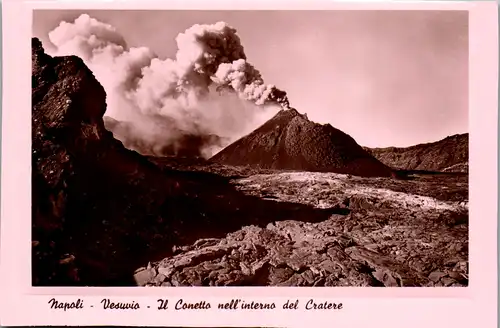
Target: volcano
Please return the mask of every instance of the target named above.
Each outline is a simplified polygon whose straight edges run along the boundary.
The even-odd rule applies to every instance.
[[[260,127],[248,135],[231,144],[211,158],[211,160],[222,164],[242,166],[246,165],[255,166],[265,169],[292,170],[320,172],[330,172],[368,177],[387,177],[393,174],[392,170],[375,158],[358,144],[352,137],[328,124],[323,125],[310,121],[305,114],[301,114],[295,109],[291,108],[282,110]]]

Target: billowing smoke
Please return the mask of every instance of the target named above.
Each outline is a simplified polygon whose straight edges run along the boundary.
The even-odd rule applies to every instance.
[[[57,50],[52,55],[77,55],[83,59],[106,90],[107,98],[106,126],[127,147],[147,155],[209,156],[240,137],[250,132],[276,112],[281,107],[285,108],[289,106],[286,93],[271,85],[266,85],[257,69],[247,62],[243,47],[235,29],[223,22],[210,25],[194,25],[176,37],[178,50],[174,59],[160,59],[148,48],[128,48],[124,39],[114,27],[83,14],[71,23],[63,22],[48,35]]]

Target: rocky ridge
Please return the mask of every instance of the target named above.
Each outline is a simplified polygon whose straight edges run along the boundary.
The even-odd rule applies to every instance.
[[[435,142],[415,145],[410,147],[400,148],[396,147],[378,148],[364,148],[380,161],[392,168],[406,170],[440,171],[447,172],[468,173],[468,149],[469,135],[467,133],[450,136]]]

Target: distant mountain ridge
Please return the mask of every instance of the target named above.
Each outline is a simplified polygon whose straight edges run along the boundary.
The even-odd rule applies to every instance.
[[[408,147],[397,147],[375,148],[362,147],[383,163],[395,169],[410,170],[417,170],[447,172],[455,172],[468,173],[469,141],[469,133],[463,133],[450,136],[435,142],[419,144]]]
[[[143,138],[139,137],[142,132],[132,122],[126,121],[120,121],[108,116],[103,116],[104,125],[106,129],[113,133],[114,138],[122,142],[127,149],[133,150],[142,155],[148,155],[162,157],[170,156],[195,158],[204,156],[203,149],[212,146],[222,147],[224,139],[214,134],[195,134],[180,130],[176,127],[175,122],[169,122],[169,119],[157,115],[155,119],[157,124],[162,126],[164,130],[170,132],[174,131],[177,137],[175,142],[166,138],[161,143],[151,138]]]
[[[212,161],[224,164],[241,166],[248,165],[268,169],[312,171],[319,172],[331,172],[370,177],[385,177],[392,176],[393,171],[362,148],[352,137],[328,124],[322,125],[308,120],[307,116],[294,109],[286,109],[279,112],[272,118],[248,135],[231,144],[211,158]]]

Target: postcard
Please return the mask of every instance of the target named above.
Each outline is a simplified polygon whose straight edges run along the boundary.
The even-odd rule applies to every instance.
[[[2,325],[92,325],[233,327],[240,326],[290,327],[329,326],[422,327],[444,322],[455,327],[467,327],[478,320],[492,324],[496,321],[497,239],[498,8],[495,2],[389,2],[385,3],[311,2],[107,2],[5,1],[3,8],[3,36],[1,257]]]

